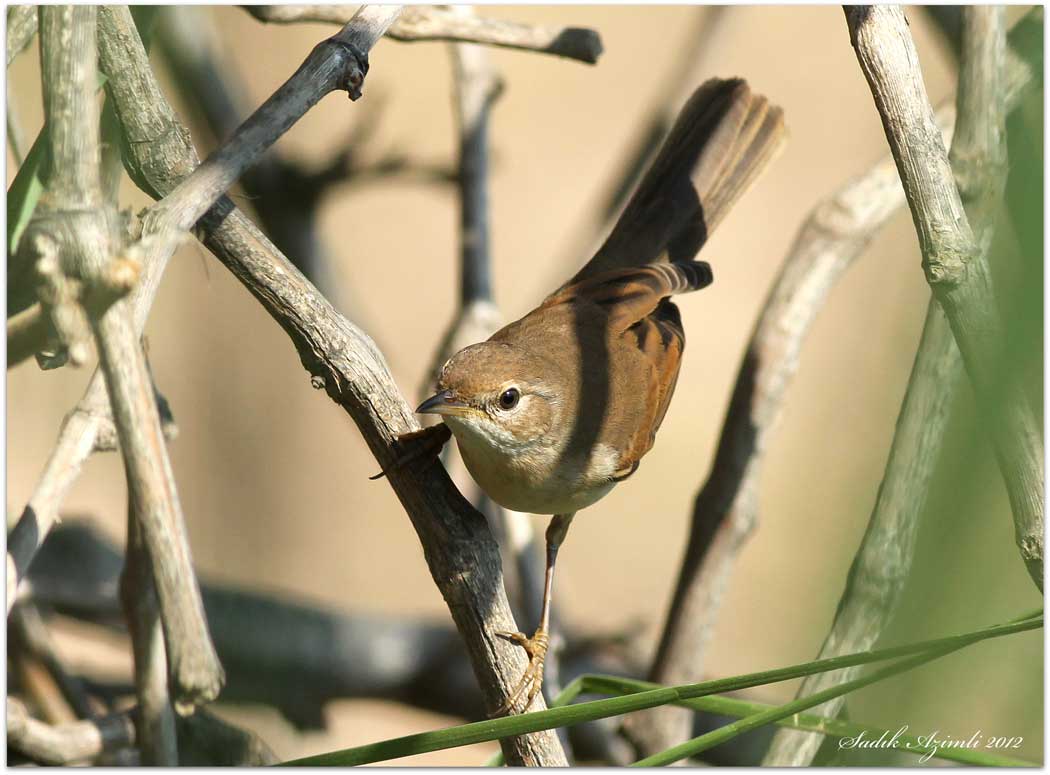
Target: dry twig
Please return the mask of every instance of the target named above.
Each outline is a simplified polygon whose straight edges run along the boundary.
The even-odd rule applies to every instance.
[[[461,15],[452,8],[413,6],[405,9],[398,20],[386,33],[388,37],[401,42],[428,41],[440,41],[484,44],[554,55],[594,64],[602,52],[601,40],[597,33],[591,29],[570,27],[552,28]],[[270,5],[266,6],[245,6],[246,10],[261,21],[276,23],[318,22],[342,24],[352,16],[356,7],[343,5]]]
[[[20,700],[8,697],[6,727],[8,747],[43,765],[62,766],[93,762],[106,754],[129,749],[136,745],[135,728],[136,709],[127,710],[101,719],[80,721],[52,726],[31,717]],[[277,763],[277,758],[265,743],[252,733],[241,730],[200,709],[194,716],[178,719],[179,748],[184,752],[182,764],[189,766],[265,766]]]
[[[179,762],[176,733],[176,722],[167,683],[167,657],[152,561],[140,527],[141,520],[134,512],[134,504],[129,501],[125,561],[120,580],[120,597],[132,645],[135,689],[139,710],[136,718],[137,746],[141,753],[141,763],[146,766],[177,766]]]
[[[42,764],[60,766],[92,761],[104,753],[129,747],[134,744],[134,729],[130,714],[124,713],[104,719],[79,721],[53,726],[30,717],[24,705],[16,699],[8,697],[6,727],[8,747]]]

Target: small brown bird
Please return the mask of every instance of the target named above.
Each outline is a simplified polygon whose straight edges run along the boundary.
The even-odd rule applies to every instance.
[[[679,312],[669,297],[705,287],[713,281],[709,264],[692,260],[730,206],[770,160],[784,137],[782,111],[751,91],[742,79],[711,79],[698,88],[682,110],[654,162],[598,253],[570,280],[526,316],[495,333],[488,341],[462,349],[444,364],[438,380],[438,392],[415,411],[440,415],[457,440],[466,467],[483,490],[496,502],[515,511],[555,515],[547,530],[545,586],[540,625],[531,638],[521,633],[499,633],[524,647],[530,658],[529,668],[500,711],[510,710],[525,696],[524,711],[540,689],[547,647],[552,584],[556,555],[575,513],[595,503],[636,470],[643,455],[652,447],[675,387],[685,340]]]

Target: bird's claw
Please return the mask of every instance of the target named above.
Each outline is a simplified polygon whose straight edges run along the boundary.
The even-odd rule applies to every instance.
[[[498,632],[494,634],[522,647],[529,657],[529,664],[525,672],[503,704],[492,713],[493,717],[509,714],[524,696],[525,700],[519,712],[525,712],[539,693],[542,686],[545,659],[549,646],[549,633],[540,627],[531,638],[519,632]]]

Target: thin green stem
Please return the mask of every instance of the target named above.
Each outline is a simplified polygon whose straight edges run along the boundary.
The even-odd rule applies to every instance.
[[[1039,628],[1043,622],[1040,616],[964,634],[886,649],[842,656],[783,668],[676,687],[663,688],[563,707],[553,707],[545,711],[482,721],[451,728],[421,733],[291,761],[286,765],[307,766],[333,765],[347,766],[364,764],[482,742],[610,717],[680,701],[776,682],[840,668],[920,654],[926,659],[932,658],[922,652],[946,652],[986,639]],[[562,694],[576,689],[573,683]]]
[[[47,155],[48,137],[46,126],[38,135],[23,163],[20,167],[8,191],[7,206],[7,248],[8,256],[14,255],[20,238],[30,220],[43,191],[43,184],[41,170]]]
[[[923,758],[935,758],[973,766],[1000,767],[1031,767],[1037,765],[1027,761],[967,748],[935,746],[921,739],[904,733],[906,726],[896,731],[863,725],[818,715],[799,713],[772,722],[780,726],[796,730],[816,732],[848,742],[844,748],[863,747],[863,741],[885,741],[878,746],[912,753]],[[582,694],[622,695],[662,688],[659,684],[624,677],[595,674],[585,674],[577,678],[552,702],[551,707],[566,705]],[[743,718],[770,711],[777,707],[768,704],[721,696],[709,696],[679,701],[673,705],[696,711],[738,718]],[[504,760],[500,751],[486,761],[485,766],[501,766]]]

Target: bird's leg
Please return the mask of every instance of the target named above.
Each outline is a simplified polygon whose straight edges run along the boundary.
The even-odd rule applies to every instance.
[[[529,666],[507,699],[492,715],[503,715],[515,707],[524,695],[525,700],[521,710],[526,711],[541,689],[543,677],[544,663],[549,645],[549,628],[554,568],[559,548],[566,535],[574,514],[554,515],[546,532],[546,571],[540,625],[531,638],[522,633],[497,632],[496,634],[513,642],[524,648],[530,659]]]
[[[447,426],[442,423],[402,434],[397,439],[398,449],[404,449],[394,463],[391,470],[398,469],[420,458],[429,458],[436,459],[441,452],[444,446],[451,439],[451,432]],[[382,478],[388,472],[382,471],[375,475],[368,478],[373,481]]]

